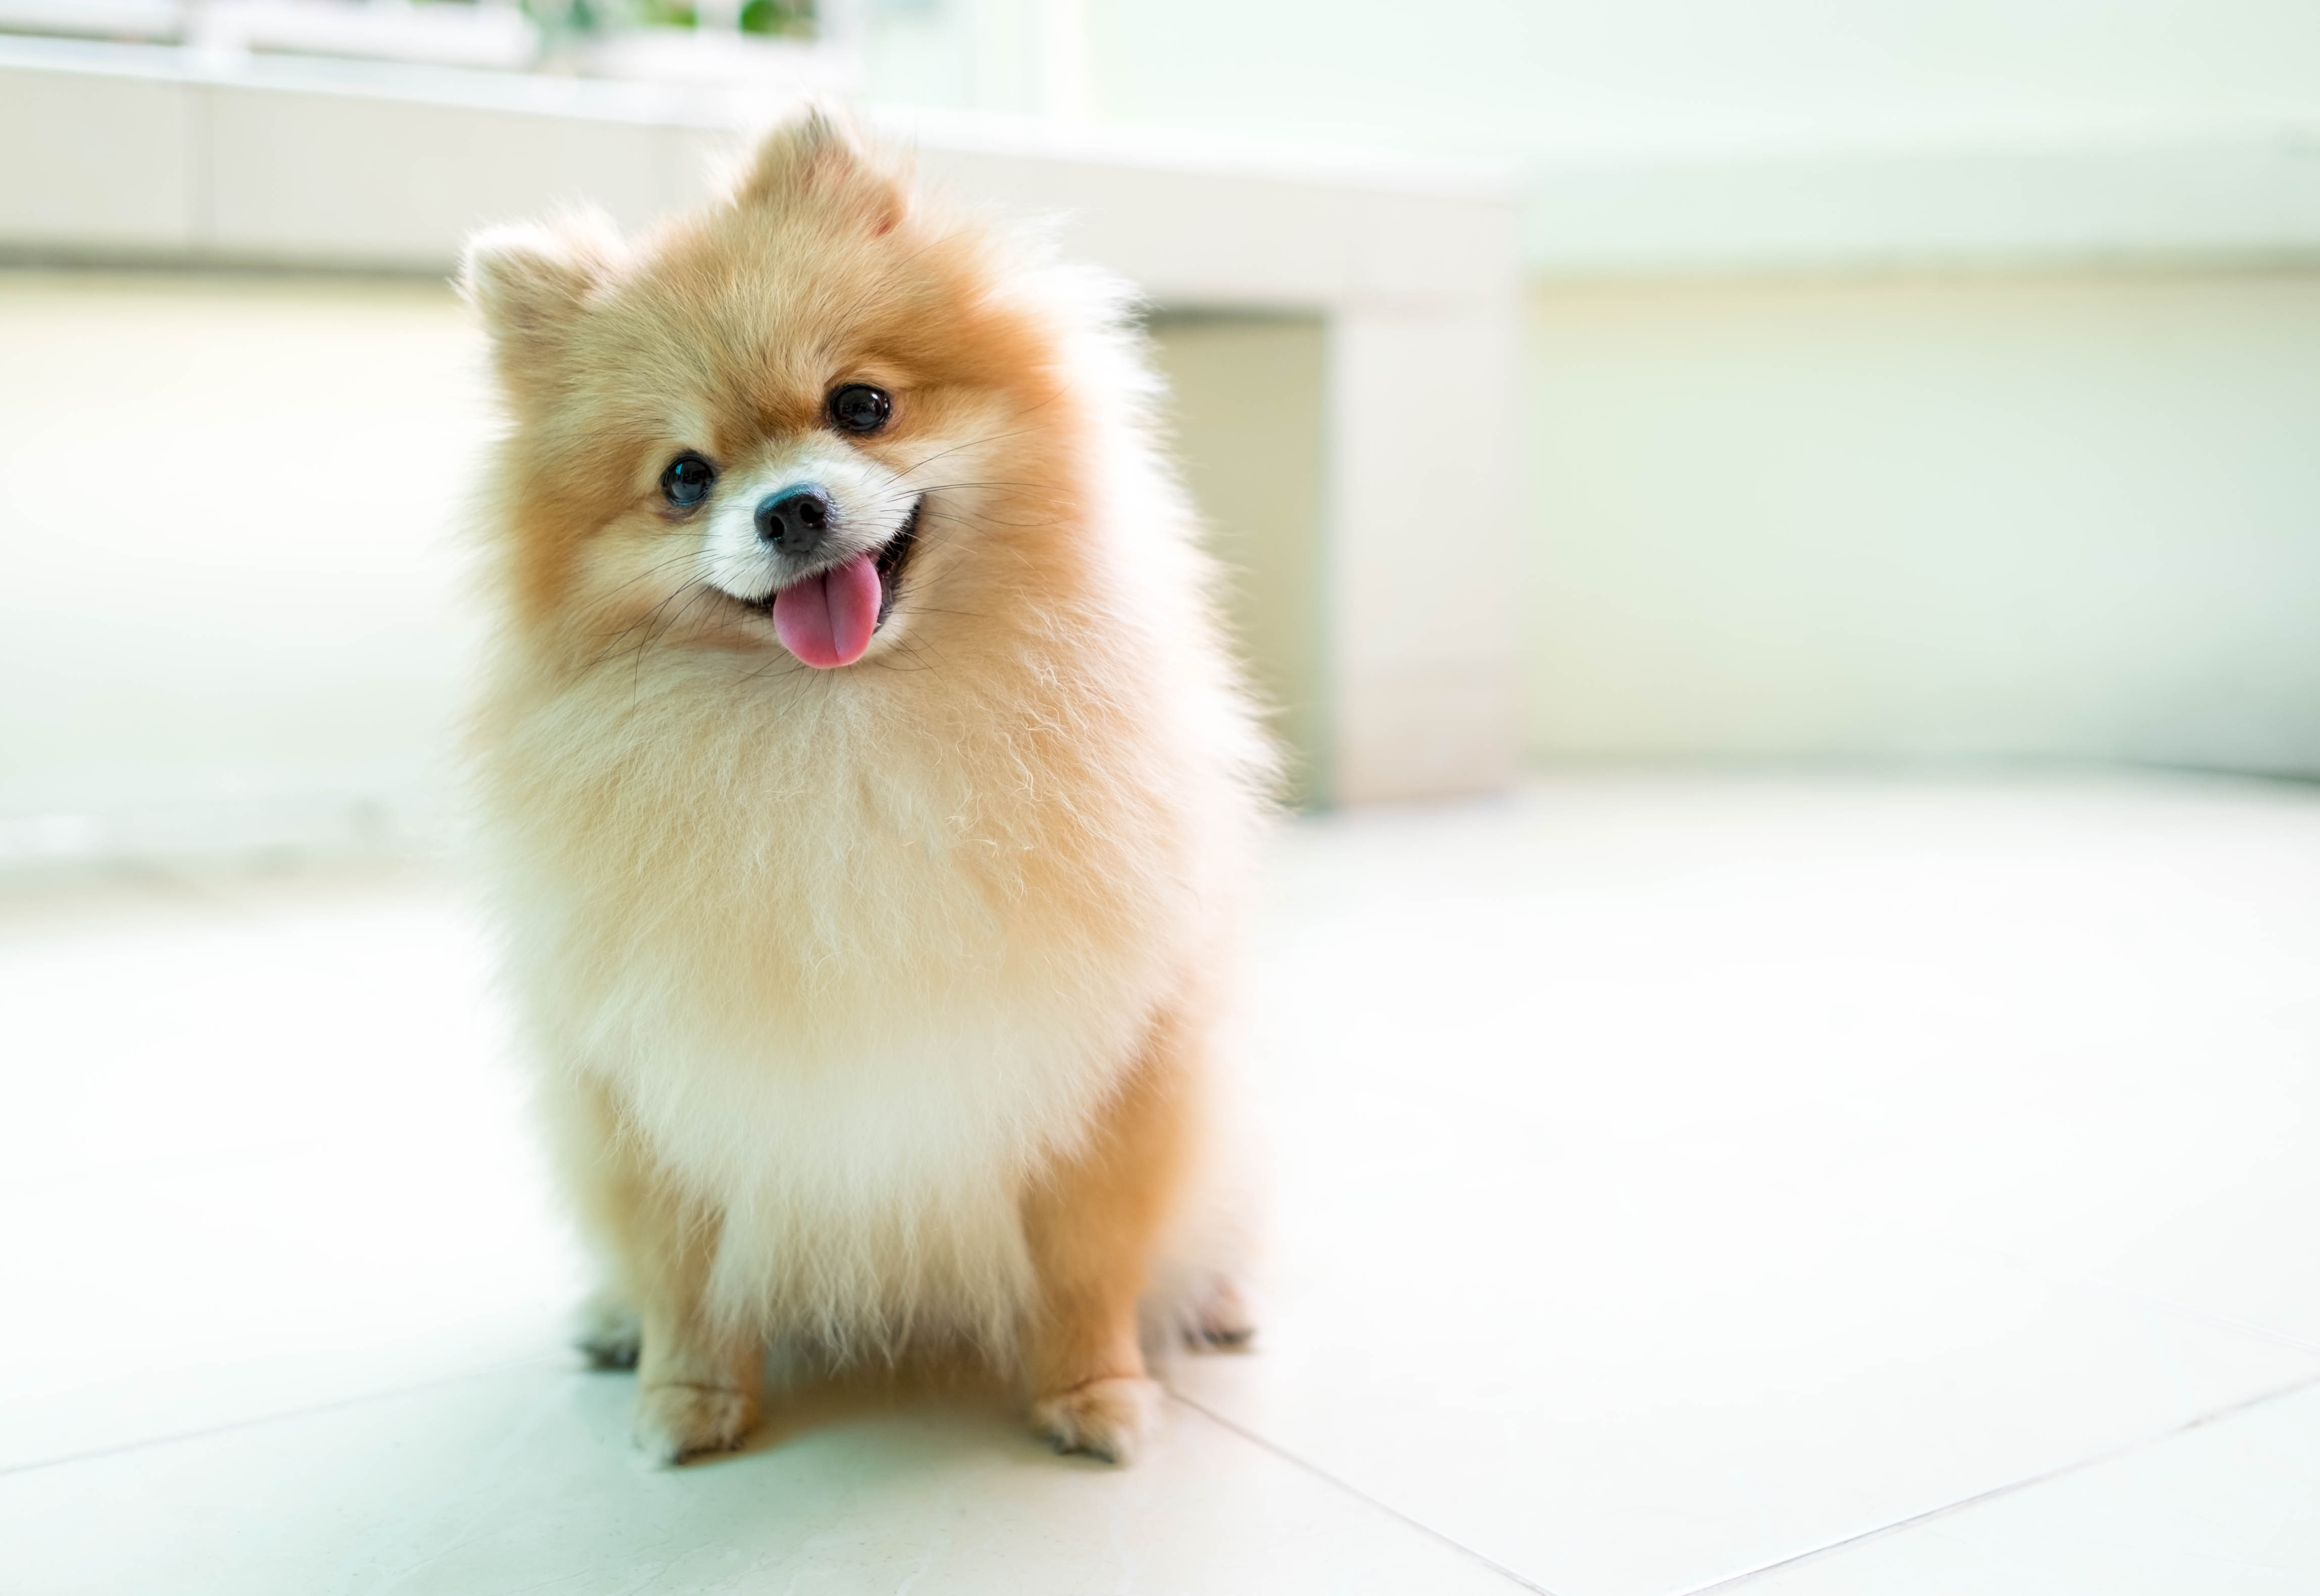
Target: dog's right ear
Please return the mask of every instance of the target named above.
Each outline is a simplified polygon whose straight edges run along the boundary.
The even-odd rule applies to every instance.
[[[878,237],[894,230],[909,207],[908,186],[891,160],[875,154],[834,112],[814,106],[795,118],[771,130],[753,154],[735,195],[739,204],[779,208],[818,203],[853,215],[866,232]]]
[[[555,228],[517,223],[489,228],[472,237],[464,250],[458,281],[461,293],[478,311],[491,340],[495,365],[510,393],[521,396],[533,390],[558,359],[569,332],[593,291],[611,275],[620,243],[607,219],[591,216],[574,218]]]

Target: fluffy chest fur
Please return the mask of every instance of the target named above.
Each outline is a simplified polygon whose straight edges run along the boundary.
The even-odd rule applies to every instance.
[[[1082,754],[1101,705],[1012,712],[987,699],[929,713],[921,684],[897,681],[892,693],[812,675],[771,685],[732,660],[709,656],[554,682],[513,672],[500,693],[493,790],[516,981],[545,1056],[603,1085],[668,1179],[723,1221],[711,1294],[722,1313],[844,1343],[896,1340],[930,1328],[1002,1339],[1019,1308],[1027,1273],[1017,1210],[1025,1183],[1078,1144],[1213,915],[1201,780],[1187,727],[1151,721],[1128,744],[1105,736],[1101,767]]]

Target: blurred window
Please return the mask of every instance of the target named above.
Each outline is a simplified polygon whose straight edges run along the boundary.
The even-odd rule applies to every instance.
[[[843,4],[829,0],[0,0],[0,32],[183,46],[214,59],[255,54],[354,58],[648,80],[690,79],[725,82],[790,77],[832,53],[842,33]]]

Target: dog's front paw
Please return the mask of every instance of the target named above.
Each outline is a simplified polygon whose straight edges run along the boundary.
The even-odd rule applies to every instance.
[[[1083,1452],[1115,1464],[1128,1464],[1158,1427],[1163,1392],[1155,1382],[1143,1378],[1100,1378],[1037,1401],[1031,1411],[1032,1428],[1062,1452]]]
[[[735,1387],[674,1383],[648,1385],[639,1392],[635,1429],[637,1441],[654,1463],[671,1466],[706,1454],[732,1450],[740,1446],[758,1420],[758,1404],[755,1394]]]

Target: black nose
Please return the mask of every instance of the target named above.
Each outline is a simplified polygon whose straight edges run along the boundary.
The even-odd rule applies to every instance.
[[[827,496],[817,488],[799,485],[767,497],[757,508],[755,521],[759,538],[774,548],[791,556],[807,556],[815,551],[827,537],[832,508]]]

